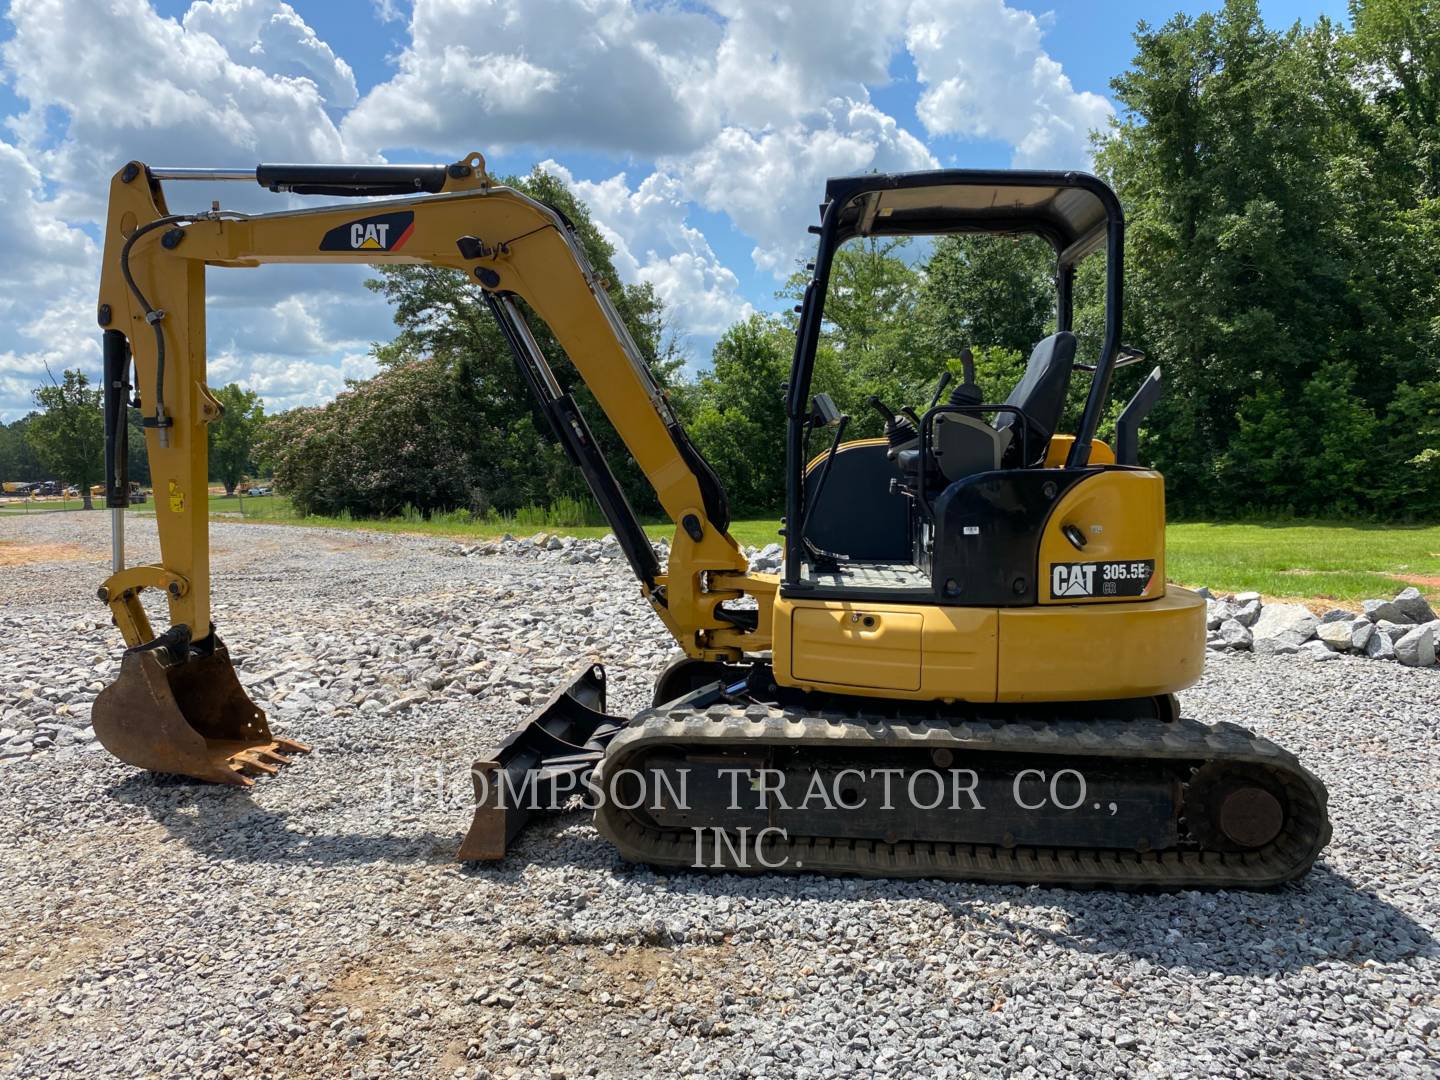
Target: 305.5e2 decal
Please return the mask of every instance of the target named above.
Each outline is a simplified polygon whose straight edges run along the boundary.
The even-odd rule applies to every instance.
[[[1124,596],[1139,596],[1145,593],[1155,573],[1154,560],[1053,563],[1050,569],[1050,590],[1052,599]]]

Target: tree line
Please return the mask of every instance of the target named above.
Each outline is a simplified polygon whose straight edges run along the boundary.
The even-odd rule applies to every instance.
[[[1264,26],[1254,0],[1229,0],[1219,12],[1138,27],[1133,62],[1111,85],[1121,115],[1096,141],[1096,171],[1117,189],[1127,214],[1125,340],[1164,367],[1165,390],[1142,435],[1141,459],[1165,472],[1172,516],[1353,516],[1401,520],[1440,518],[1440,164],[1440,4],[1432,0],[1352,0],[1349,29],[1325,20],[1278,29]],[[267,417],[253,456],[303,512],[384,515],[410,505],[425,512],[463,508],[481,514],[586,497],[583,481],[548,435],[476,286],[448,270],[384,267],[369,285],[393,306],[398,334],[375,349],[380,372],[326,404]],[[1035,238],[943,237],[930,240],[857,240],[841,249],[833,273],[815,380],[851,417],[854,437],[878,434],[880,419],[864,402],[873,393],[894,406],[926,404],[938,376],[966,347],[974,351],[987,400],[1004,400],[1034,345],[1054,329],[1053,253]],[[663,305],[649,286],[619,284],[610,249],[581,203],[556,179],[537,171],[510,183],[568,215],[636,342],[742,514],[774,515],[783,498],[783,390],[793,349],[795,314],[759,314],[728,328],[702,374],[688,378]],[[543,323],[531,323],[563,385],[571,386],[638,511],[657,510],[647,486]],[[1095,359],[1103,320],[1103,263],[1095,256],[1081,267],[1075,310],[1081,360]],[[1119,371],[1103,437],[1149,364]],[[797,273],[778,296],[796,299],[805,276]],[[1072,421],[1086,379],[1074,379]]]
[[[93,507],[91,488],[105,482],[103,388],[93,385],[83,371],[74,368],[32,392],[36,410],[0,427],[0,477],[7,482],[29,483],[51,480],[78,487],[85,510]],[[244,477],[258,472],[257,449],[260,432],[266,419],[259,394],[231,383],[214,391],[224,410],[221,419],[208,427],[211,478],[224,484],[227,494],[233,494]],[[139,412],[127,409],[128,478],[134,483],[149,487],[151,479],[147,450]]]

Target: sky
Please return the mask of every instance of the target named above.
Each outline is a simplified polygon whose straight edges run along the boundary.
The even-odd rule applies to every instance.
[[[1135,25],[1215,6],[1198,0],[1063,0],[1032,6],[998,0],[258,0],[13,0],[0,27],[0,224],[8,243],[0,269],[0,420],[24,415],[46,373],[77,367],[98,376],[100,334],[94,318],[105,194],[113,172],[132,158],[154,165],[253,167],[257,162],[452,162],[478,149],[494,175],[526,174],[537,164],[558,176],[588,203],[626,281],[651,283],[664,301],[692,369],[704,368],[716,338],[737,319],[781,306],[774,292],[814,245],[807,233],[827,176],[941,167],[1087,168],[1091,135],[1115,114],[1108,81],[1128,65]],[[268,266],[208,272],[209,383],[256,389],[270,411],[323,401],[374,370],[370,344],[394,336],[389,307],[363,287],[364,267]],[[169,184],[171,210],[223,206],[254,213],[324,203],[237,184]],[[1271,25],[1345,17],[1345,0],[1261,0]]]

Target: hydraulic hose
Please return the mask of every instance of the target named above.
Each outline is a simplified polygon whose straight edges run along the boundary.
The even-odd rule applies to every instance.
[[[135,281],[129,264],[131,249],[140,238],[164,226],[187,224],[203,219],[225,218],[235,220],[247,216],[237,212],[222,213],[211,211],[203,214],[165,216],[150,221],[134,230],[121,248],[119,260],[122,275],[128,287],[142,308],[146,322],[152,327],[156,342],[156,374],[154,396],[153,425],[159,430],[162,447],[169,444],[165,429],[170,426],[164,410],[164,378],[166,362],[164,333],[160,324],[166,315],[164,310],[153,307]]]
[[[130,269],[129,260],[131,249],[140,238],[161,227],[191,221],[191,217],[183,215],[172,215],[155,219],[136,229],[127,239],[120,252],[120,267],[124,280],[141,307],[147,323],[152,327],[156,341],[156,375],[154,397],[154,424],[161,432],[162,445],[169,445],[163,429],[168,426],[164,409],[165,338],[160,324],[166,312],[153,307],[135,281]]]

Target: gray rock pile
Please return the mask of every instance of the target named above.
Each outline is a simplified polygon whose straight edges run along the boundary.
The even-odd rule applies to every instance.
[[[566,564],[609,563],[624,562],[624,554],[616,537],[610,533],[599,539],[564,537],[541,531],[529,537],[518,538],[508,533],[498,539],[476,544],[459,543],[453,546],[452,553],[464,557],[507,555]],[[782,567],[783,549],[779,543],[771,543],[762,548],[747,546],[742,549],[749,561],[752,572],[778,573]],[[662,538],[652,543],[662,563],[668,560],[669,548],[668,541]]]
[[[1260,655],[1303,655],[1315,661],[1330,660],[1347,653],[1372,659],[1391,660],[1410,667],[1434,667],[1437,663],[1437,647],[1440,643],[1440,619],[1419,590],[1410,586],[1390,600],[1365,600],[1359,613],[1337,608],[1318,616],[1300,604],[1263,604],[1258,593],[1249,592],[1217,597],[1202,589],[1207,601],[1208,647],[1213,651],[1248,650]]]
[[[476,544],[458,543],[451,548],[452,553],[464,557],[479,557],[500,555],[533,559],[543,562],[556,562],[567,565],[624,563],[624,555],[618,540],[613,534],[606,534],[602,539],[587,539],[561,536],[540,530],[532,536],[518,538],[508,532],[497,539]],[[662,563],[668,558],[668,541],[662,538],[654,543],[655,550]]]

